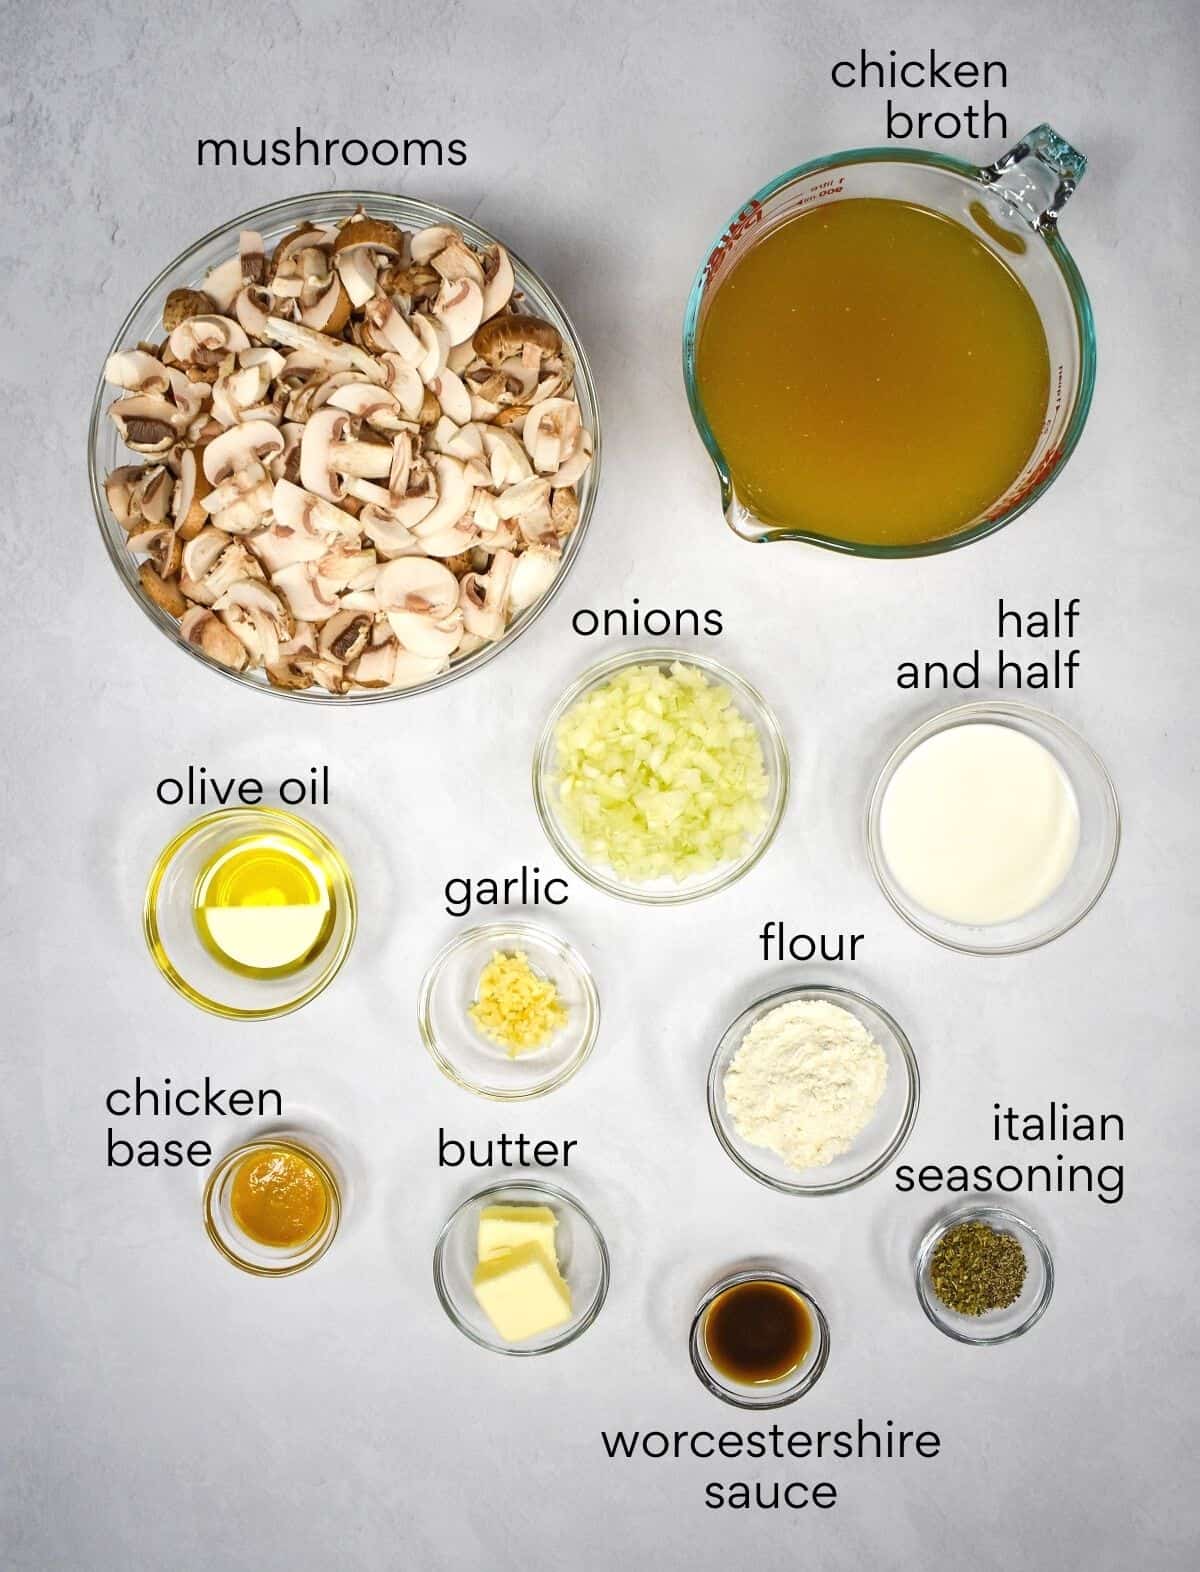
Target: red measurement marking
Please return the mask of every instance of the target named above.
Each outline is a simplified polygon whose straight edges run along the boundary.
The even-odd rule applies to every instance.
[[[705,268],[706,284],[710,283],[729,256],[737,243],[746,233],[761,223],[763,215],[762,205],[756,200],[752,200],[736,217],[708,257]]]
[[[1062,457],[1062,448],[1056,445],[1043,456],[1013,492],[1003,499],[984,515],[986,521],[995,521],[1019,505],[1054,469]]]

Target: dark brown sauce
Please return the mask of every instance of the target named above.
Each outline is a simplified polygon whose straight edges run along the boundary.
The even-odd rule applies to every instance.
[[[755,1280],[733,1286],[718,1296],[707,1311],[704,1324],[704,1341],[707,1354],[716,1370],[728,1379],[744,1384],[769,1384],[785,1379],[801,1365],[812,1343],[813,1321],[804,1303],[790,1287],[768,1280]]]

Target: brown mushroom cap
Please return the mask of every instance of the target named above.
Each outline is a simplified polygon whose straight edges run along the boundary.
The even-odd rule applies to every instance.
[[[194,316],[216,313],[216,306],[210,296],[203,291],[189,288],[181,288],[170,291],[165,301],[162,316],[163,329],[169,335],[182,322]]]
[[[513,356],[519,356],[527,345],[538,351],[543,358],[560,355],[563,347],[561,336],[553,324],[532,316],[514,313],[493,318],[485,322],[475,331],[472,341],[476,354],[490,366],[498,367],[503,361]]]

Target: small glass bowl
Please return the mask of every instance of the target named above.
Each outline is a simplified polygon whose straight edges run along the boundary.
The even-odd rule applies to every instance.
[[[357,918],[355,888],[349,868],[336,846],[309,822],[286,810],[267,807],[222,809],[193,821],[160,852],[147,885],[143,913],[143,931],[155,964],[172,987],[199,1008],[228,1019],[263,1020],[291,1013],[317,996],[335,977],[354,941]],[[325,944],[305,967],[283,978],[245,977],[223,966],[202,944],[193,917],[193,898],[198,878],[220,848],[243,836],[275,832],[296,839],[324,873],[335,908],[334,925]]]
[[[678,905],[707,896],[728,887],[749,871],[765,854],[779,826],[786,805],[789,783],[789,760],[779,723],[763,697],[748,683],[713,659],[683,651],[654,648],[630,650],[605,660],[582,674],[565,692],[550,713],[535,750],[532,773],[534,802],[541,825],[556,852],[579,876],[598,889],[623,899],[651,905]],[[627,666],[642,665],[670,666],[676,663],[695,668],[730,690],[739,712],[753,723],[760,739],[769,785],[763,826],[737,859],[680,882],[665,878],[638,884],[586,861],[559,814],[556,775],[556,729],[564,714],[577,702]]]
[[[1051,1300],[1054,1284],[1054,1268],[1049,1249],[1035,1229],[1017,1215],[999,1207],[970,1203],[948,1213],[928,1229],[916,1252],[915,1275],[917,1295],[926,1317],[944,1334],[957,1341],[976,1346],[988,1346],[1007,1342],[1024,1334],[1041,1319]],[[1025,1255],[1027,1270],[1022,1292],[1011,1306],[976,1317],[955,1312],[941,1302],[934,1290],[930,1275],[932,1256],[940,1240],[953,1227],[972,1220],[985,1223],[997,1231],[1010,1233],[1017,1238]]]
[[[600,474],[601,438],[595,388],[584,350],[572,323],[551,289],[508,247],[522,308],[552,323],[559,331],[575,365],[574,385],[584,425],[593,437],[593,458],[578,485],[579,518],[564,547],[558,573],[545,592],[513,621],[502,637],[457,660],[441,675],[405,688],[332,695],[318,687],[295,691],[272,686],[261,669],[236,672],[209,658],[181,637],[177,620],[146,598],[138,580],[138,561],[128,548],[126,535],[108,507],[103,481],[112,469],[140,459],[124,446],[106,410],[119,391],[104,383],[102,360],[90,415],[88,439],[89,481],[95,513],[109,557],[125,586],[146,615],[180,649],[215,672],[249,690],[307,704],[378,704],[437,688],[486,664],[529,628],[557,594],[581,549],[595,501]],[[275,243],[300,225],[331,223],[351,215],[361,204],[371,215],[412,231],[443,223],[455,226],[477,249],[492,245],[496,239],[466,217],[412,197],[377,191],[341,190],[285,198],[237,216],[195,241],[148,284],[118,330],[108,354],[162,338],[161,311],[168,292],[179,287],[202,287],[208,269],[235,254],[243,228],[262,234],[269,255]]]
[[[338,1230],[342,1211],[341,1188],[332,1164],[299,1139],[281,1136],[258,1139],[242,1145],[226,1155],[212,1172],[204,1190],[203,1207],[206,1232],[215,1246],[230,1262],[251,1275],[266,1277],[290,1276],[313,1265],[328,1250]],[[242,1161],[253,1154],[281,1149],[304,1160],[317,1170],[327,1185],[328,1206],[324,1222],[313,1236],[298,1246],[281,1248],[264,1245],[248,1237],[238,1226],[229,1201],[236,1172]]]
[[[562,1085],[581,1067],[593,1048],[599,1028],[599,998],[591,972],[575,948],[547,930],[526,922],[514,921],[473,928],[457,936],[435,957],[422,982],[418,1003],[418,1022],[422,1038],[433,1060],[447,1077],[475,1095],[499,1101],[517,1101],[541,1096]],[[489,1040],[472,1022],[467,1012],[475,1000],[480,974],[496,952],[523,951],[533,970],[553,983],[569,1015],[566,1024],[541,1048],[510,1058],[504,1047]]]
[[[727,1276],[710,1288],[700,1301],[691,1324],[689,1343],[691,1361],[696,1374],[704,1386],[723,1401],[745,1409],[762,1410],[785,1406],[806,1395],[817,1383],[828,1362],[830,1343],[828,1323],[820,1307],[800,1282],[787,1275],[771,1271],[743,1270]],[[791,1290],[803,1304],[810,1317],[814,1334],[812,1342],[802,1362],[790,1375],[777,1382],[754,1384],[739,1383],[719,1370],[709,1356],[706,1341],[707,1314],[715,1302],[730,1289],[752,1281],[777,1283]]]
[[[596,1320],[607,1296],[610,1274],[609,1253],[598,1225],[577,1200],[557,1186],[531,1181],[513,1181],[493,1185],[470,1197],[455,1210],[441,1231],[434,1253],[433,1272],[437,1295],[450,1321],[469,1339],[492,1352],[517,1357],[543,1355],[575,1341]],[[520,1344],[503,1341],[475,1298],[473,1281],[477,1258],[477,1237],[480,1212],[489,1205],[542,1205],[554,1211],[558,1221],[556,1245],[560,1270],[572,1293],[573,1314],[569,1322]]]
[[[1014,954],[1047,944],[1075,926],[1099,900],[1112,874],[1120,843],[1120,814],[1115,788],[1101,759],[1079,734],[1055,716],[1027,705],[985,700],[956,707],[935,716],[911,732],[890,755],[876,779],[869,798],[866,825],[867,854],[873,873],[889,903],[914,929],[950,949],[973,954]],[[983,723],[1007,726],[1038,742],[1052,754],[1071,784],[1079,811],[1079,846],[1063,883],[1039,906],[1017,918],[991,925],[968,925],[942,918],[912,900],[890,871],[882,844],[881,819],[886,792],[898,768],[915,749],[932,737],[957,726]]]
[[[883,1170],[899,1153],[909,1136],[917,1114],[920,1091],[919,1073],[915,1054],[905,1033],[887,1011],[863,996],[838,987],[813,984],[781,990],[761,998],[742,1012],[725,1031],[710,1064],[707,1095],[710,1117],[717,1136],[729,1157],[749,1176],[780,1193],[801,1196],[831,1195],[859,1186]],[[771,1009],[796,1000],[824,1001],[849,1012],[862,1022],[886,1055],[888,1070],[886,1085],[873,1117],[849,1149],[824,1167],[807,1170],[792,1169],[774,1152],[747,1142],[737,1130],[727,1108],[723,1089],[725,1072],[750,1028]]]

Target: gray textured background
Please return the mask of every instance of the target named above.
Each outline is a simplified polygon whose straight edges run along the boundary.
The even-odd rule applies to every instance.
[[[3,1214],[4,1564],[21,1569],[607,1567],[1182,1568],[1196,1563],[1198,1506],[1187,1463],[1197,1401],[1195,1067],[1182,1015],[1194,982],[1196,452],[1195,202],[1185,183],[1197,112],[1195,9],[1188,3],[990,4],[429,6],[9,4],[3,6],[4,145],[5,623]],[[100,546],[86,493],[82,438],[95,376],[113,329],[149,277],[203,230],[274,196],[353,183],[344,171],[198,170],[196,137],[285,133],[299,120],[314,135],[466,137],[467,167],[369,179],[447,203],[511,240],[560,292],[591,350],[607,432],[602,497],[577,571],[549,614],[502,660],[438,695],[359,712],[310,711],[237,691],[171,649],[120,588]],[[1011,133],[1050,118],[1093,164],[1062,225],[1095,301],[1102,365],[1091,423],[1065,476],[1030,516],[984,545],[939,559],[881,566],[783,546],[764,557],[727,534],[679,386],[678,335],[685,290],[711,236],[758,183],[801,159],[882,139],[883,94],[832,89],[829,65],[860,47],[1006,60]],[[455,927],[440,908],[445,878],[553,863],[529,803],[526,768],[541,715],[602,644],[570,633],[571,610],[624,603],[721,607],[729,630],[711,649],[763,686],[784,720],[796,766],[793,803],[772,855],[736,889],[686,912],[630,910],[574,885],[560,922],[594,962],[606,1011],[600,1046],[586,1071],[553,1098],[507,1115],[442,1081],[414,1037],[413,1000],[426,960]],[[1081,1195],[1031,1201],[1059,1264],[1059,1292],[1037,1332],[1003,1350],[971,1351],[937,1336],[914,1303],[908,1255],[937,1201],[896,1195],[889,1178],[815,1204],[773,1196],[735,1171],[708,1130],[702,1085],[713,1038],[737,1008],[800,970],[761,965],[754,937],[766,918],[867,934],[862,962],[837,978],[876,996],[908,1027],[925,1076],[911,1160],[994,1160],[987,1126],[993,1099],[1033,1108],[1053,1097],[1127,1118],[1128,1198],[1114,1209]],[[1106,756],[1121,792],[1127,837],[1110,893],[1084,925],[1044,951],[992,963],[944,953],[902,926],[875,890],[858,842],[864,788],[884,747],[928,707],[894,690],[895,662],[991,648],[996,595],[1021,605],[1082,596],[1082,684],[1050,702]],[[298,1017],[244,1030],[194,1013],[153,974],[137,931],[141,891],[152,854],[186,816],[154,803],[154,781],[193,762],[270,779],[328,760],[336,802],[320,819],[347,848],[361,884],[361,939],[338,984]],[[357,1177],[345,1234],[317,1270],[274,1285],[229,1270],[203,1238],[196,1175],[106,1171],[102,1096],[137,1073],[275,1087],[340,1133]],[[492,1358],[460,1338],[434,1301],[428,1262],[438,1227],[475,1178],[436,1170],[438,1124],[461,1136],[514,1129],[581,1141],[568,1178],[607,1229],[615,1271],[607,1310],[577,1346],[538,1362]],[[886,1420],[943,1434],[936,1462],[768,1465],[607,1462],[600,1427],[740,1425],[693,1380],[684,1343],[694,1298],[718,1271],[750,1255],[786,1260],[811,1282],[831,1318],[834,1354],[820,1388],[782,1420],[807,1429]],[[842,1497],[832,1513],[714,1514],[701,1505],[706,1479],[827,1477]],[[953,107],[958,92],[909,95],[916,107]]]

